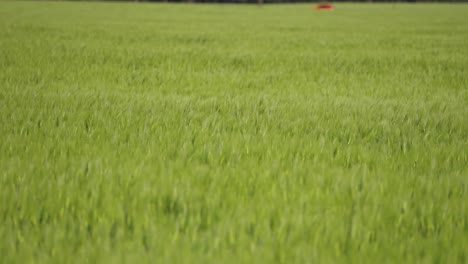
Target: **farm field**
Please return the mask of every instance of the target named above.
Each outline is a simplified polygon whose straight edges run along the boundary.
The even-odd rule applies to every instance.
[[[334,12],[313,12],[313,4],[275,5],[225,5],[69,2],[0,2],[0,263],[468,263],[468,57],[468,4],[337,4]]]

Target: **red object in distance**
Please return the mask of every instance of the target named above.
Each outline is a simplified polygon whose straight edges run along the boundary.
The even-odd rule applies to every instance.
[[[317,5],[314,9],[318,11],[324,10],[327,11],[331,11],[335,10],[335,8],[332,4],[326,3],[325,4],[321,4]]]

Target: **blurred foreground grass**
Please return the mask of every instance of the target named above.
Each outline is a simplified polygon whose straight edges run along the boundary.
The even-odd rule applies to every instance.
[[[336,12],[314,12],[311,5],[274,5],[270,6],[158,4],[51,2],[0,2],[0,238],[0,263],[139,263],[143,262],[190,263],[466,263],[468,259],[468,186],[467,163],[468,127],[468,5],[338,4]]]

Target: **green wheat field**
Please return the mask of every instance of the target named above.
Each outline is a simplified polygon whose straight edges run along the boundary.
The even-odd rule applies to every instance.
[[[468,263],[468,4],[337,4],[334,12],[313,12],[314,4],[266,5],[262,8],[253,5],[175,4],[66,2],[0,2],[0,263]]]

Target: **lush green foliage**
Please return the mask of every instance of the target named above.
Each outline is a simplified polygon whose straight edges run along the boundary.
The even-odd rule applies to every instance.
[[[0,263],[141,262],[259,263],[416,262],[463,263],[468,262],[468,192],[467,157],[468,133],[468,5],[338,5],[336,12],[314,12],[309,5],[250,6],[133,4],[0,2]]]

